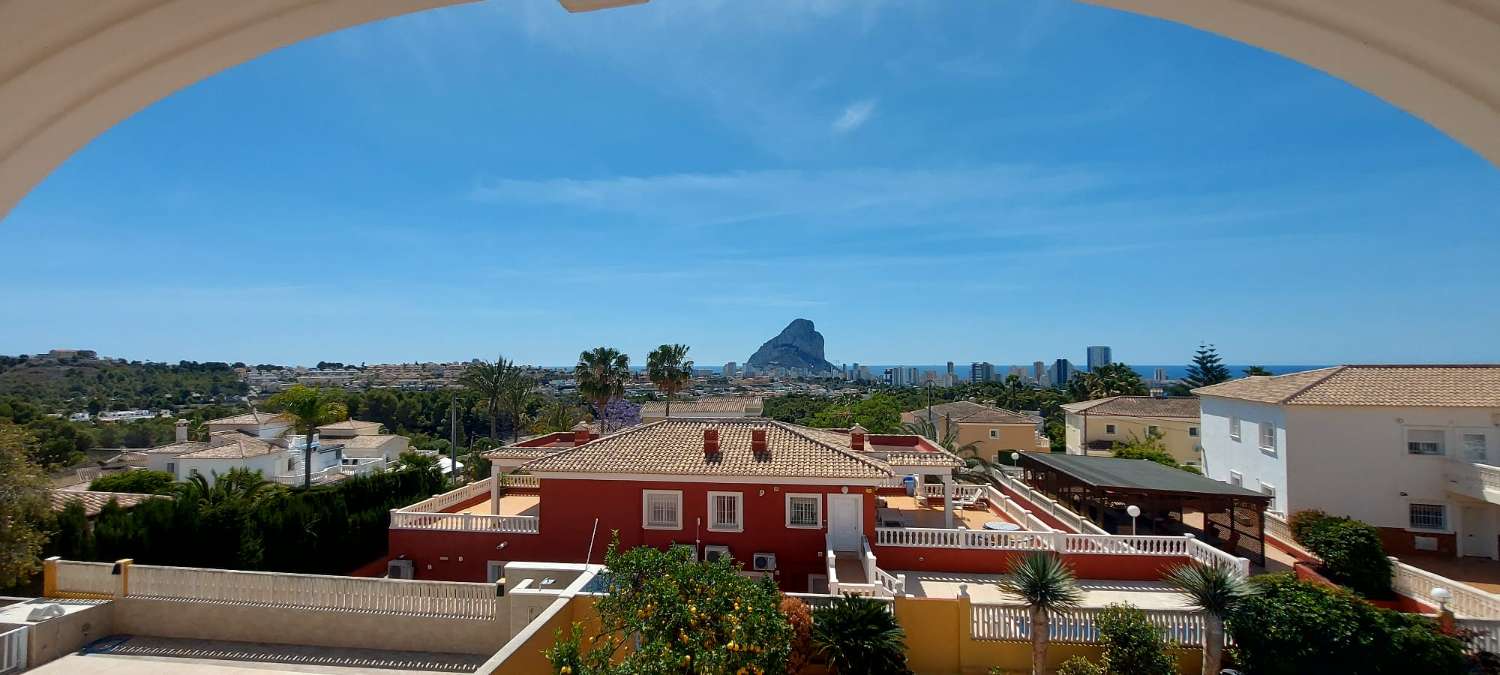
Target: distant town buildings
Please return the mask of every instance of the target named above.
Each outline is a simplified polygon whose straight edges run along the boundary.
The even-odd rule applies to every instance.
[[[1087,349],[1087,368],[1090,373],[1101,367],[1112,364],[1111,348],[1108,346],[1089,346]]]
[[[1047,375],[1045,363],[1041,361],[1035,361],[1032,365],[1032,375],[1033,381],[1040,385],[1045,386],[1049,383],[1045,382]]]
[[[995,379],[994,366],[987,362],[976,362],[971,363],[970,374],[970,381],[975,383],[991,381]]]
[[[726,363],[723,368],[723,376],[728,379],[736,379],[739,375],[739,369],[736,362],[731,361]]]
[[[949,387],[955,386],[957,382],[956,378],[954,362],[948,361],[946,365],[946,372],[944,386]]]

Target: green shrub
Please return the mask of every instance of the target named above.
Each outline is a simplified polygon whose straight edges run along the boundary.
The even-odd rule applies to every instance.
[[[1064,662],[1056,672],[1056,675],[1107,675],[1105,668],[1101,665],[1093,663],[1083,656],[1073,656]],[[992,669],[992,673],[999,674],[999,669]]]
[[[1127,604],[1112,604],[1100,613],[1096,621],[1103,646],[1103,672],[1113,675],[1174,675],[1176,663],[1166,651],[1166,644],[1159,629],[1151,625],[1142,610]]]
[[[1328,517],[1305,524],[1299,542],[1321,560],[1320,570],[1331,580],[1347,587],[1368,598],[1389,598],[1393,596],[1391,564],[1383,549],[1378,529],[1362,522],[1346,518]]]
[[[907,666],[905,639],[904,631],[887,604],[870,598],[854,596],[843,596],[813,611],[814,623],[811,640],[817,652],[827,664],[829,671],[835,675],[899,675],[911,672]]]
[[[1253,579],[1260,592],[1242,602],[1227,624],[1235,643],[1231,652],[1235,661],[1244,671],[1258,675],[1298,675],[1308,673],[1337,673],[1351,675],[1395,673],[1464,673],[1465,663],[1462,641],[1439,632],[1433,619],[1377,608],[1347,590],[1299,581],[1289,574],[1271,574]]]
[[[1331,517],[1325,511],[1313,509],[1294,512],[1287,521],[1295,541],[1301,543],[1307,530],[1311,527]]]
[[[148,470],[130,470],[100,476],[91,482],[88,489],[95,491],[149,494],[165,494],[172,491],[175,480],[174,476],[165,472]]]

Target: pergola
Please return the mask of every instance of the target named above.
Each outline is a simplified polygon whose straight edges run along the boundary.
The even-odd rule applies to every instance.
[[[1147,460],[1058,454],[1022,453],[1023,480],[1034,488],[1065,505],[1110,533],[1173,534],[1191,533],[1209,543],[1264,564],[1264,513],[1271,500],[1270,496]],[[1140,510],[1136,518],[1128,514],[1132,505]]]

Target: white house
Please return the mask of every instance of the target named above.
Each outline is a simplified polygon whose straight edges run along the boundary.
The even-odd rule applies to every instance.
[[[1500,466],[1500,429],[1500,365],[1358,365],[1334,367],[1281,376],[1251,377],[1196,389],[1200,399],[1204,470],[1209,477],[1273,495],[1271,510],[1285,514],[1311,509],[1353,517],[1379,527],[1388,552],[1426,551],[1500,559]]]

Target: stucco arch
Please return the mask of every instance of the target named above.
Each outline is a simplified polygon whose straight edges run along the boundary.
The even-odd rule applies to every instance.
[[[477,0],[255,0],[251,3],[197,0],[0,0],[0,218],[65,159],[108,128],[152,103],[206,77],[280,47],[354,25],[432,8],[468,3]],[[1500,0],[1079,0],[1088,3],[1179,22],[1272,51],[1335,75],[1421,118],[1500,167]],[[616,0],[559,0],[569,7],[621,4]]]

